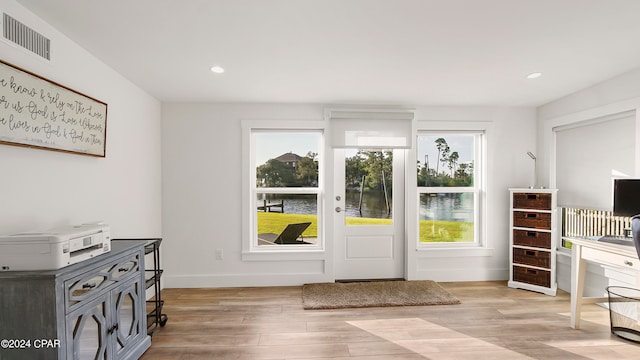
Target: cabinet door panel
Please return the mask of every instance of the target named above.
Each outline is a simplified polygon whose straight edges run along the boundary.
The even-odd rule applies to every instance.
[[[113,291],[112,300],[115,306],[114,321],[117,325],[115,350],[117,354],[128,351],[129,347],[137,345],[141,336],[146,336],[146,324],[143,320],[146,315],[139,310],[144,308],[145,298],[145,294],[141,279],[136,277],[127,282]]]
[[[108,348],[106,338],[108,330],[108,311],[110,299],[107,293],[104,295],[86,304],[67,316],[67,358],[75,360],[95,359],[104,360],[108,359]]]

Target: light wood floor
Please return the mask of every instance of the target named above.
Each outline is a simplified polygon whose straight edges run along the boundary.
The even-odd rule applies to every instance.
[[[387,360],[394,359],[563,359],[640,359],[640,345],[620,339],[610,333],[608,311],[596,305],[584,306],[582,329],[574,330],[569,327],[569,295],[562,291],[555,297],[507,287],[505,282],[469,282],[465,283],[440,283],[463,302],[459,305],[374,308],[334,310],[302,310],[301,287],[232,288],[216,289],[165,289],[162,294],[165,301],[164,311],[168,316],[168,323],[153,334],[151,348],[143,355],[142,360],[187,359],[357,359]]]

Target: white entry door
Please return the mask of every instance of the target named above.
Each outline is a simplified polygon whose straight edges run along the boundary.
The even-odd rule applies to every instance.
[[[335,173],[334,184],[335,194],[331,200],[334,211],[334,236],[336,249],[335,266],[335,280],[381,279],[404,278],[405,249],[404,223],[405,181],[404,177],[405,159],[405,150],[376,150],[334,149]]]

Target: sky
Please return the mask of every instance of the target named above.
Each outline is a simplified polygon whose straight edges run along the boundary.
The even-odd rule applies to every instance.
[[[469,163],[473,161],[474,153],[474,135],[441,134],[435,135],[422,135],[418,137],[418,142],[417,146],[418,150],[417,159],[420,163],[420,167],[424,166],[425,159],[425,155],[428,155],[429,168],[436,169],[436,160],[438,156],[438,152],[435,141],[436,139],[441,137],[445,139],[450,149],[450,153],[456,151],[459,155],[458,164],[463,163]],[[448,169],[447,165],[440,163],[440,169],[442,172],[443,166]]]
[[[295,133],[291,132],[255,132],[256,159],[256,164],[261,165],[274,158],[286,153],[291,152],[304,157],[310,151],[320,153],[320,147],[321,133],[317,132],[301,133],[297,131]]]

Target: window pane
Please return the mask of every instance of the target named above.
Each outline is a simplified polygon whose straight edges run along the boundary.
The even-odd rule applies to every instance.
[[[474,161],[475,135],[471,134],[438,134],[436,135],[422,135],[418,136],[417,156],[418,162],[418,172],[417,185],[421,187],[472,187],[474,184]]]
[[[345,207],[346,214],[345,219],[346,225],[388,225],[393,223],[392,208],[393,150],[363,150],[347,149],[345,153]]]
[[[632,177],[635,172],[636,133],[635,128],[636,117],[634,113],[630,116],[607,121],[585,124],[555,131],[556,137],[556,187],[563,190],[558,192],[558,205],[575,208],[606,210],[612,210],[612,179],[618,177]]]
[[[420,243],[449,242],[474,242],[474,193],[428,193],[420,194]]]
[[[266,131],[262,132],[254,132],[256,175],[256,187],[318,187],[318,163],[321,135],[316,132],[279,132]]]
[[[258,194],[256,200],[258,245],[305,245],[317,243],[318,231],[318,213],[317,209],[318,199],[317,194]]]

